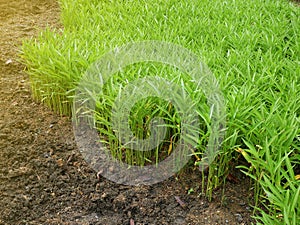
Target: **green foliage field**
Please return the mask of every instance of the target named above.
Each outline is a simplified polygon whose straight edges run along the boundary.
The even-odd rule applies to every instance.
[[[219,155],[209,169],[207,195],[210,196],[213,188],[222,184],[228,172],[229,162],[243,158],[250,164],[238,167],[245,173],[253,178],[257,204],[263,204],[266,210],[257,209],[256,218],[259,224],[299,224],[300,218],[300,48],[300,8],[285,0],[231,0],[227,1],[215,0],[189,0],[185,1],[173,0],[137,1],[60,0],[62,12],[61,19],[64,28],[60,30],[44,30],[36,40],[24,41],[21,56],[30,77],[33,96],[36,100],[43,102],[54,110],[61,114],[71,115],[72,96],[77,83],[86,69],[107,51],[132,41],[151,40],[159,40],[178,44],[190,50],[201,57],[218,80],[226,101],[227,119],[226,137]],[[117,141],[109,127],[109,111],[112,105],[109,100],[106,105],[100,103],[98,116],[100,125],[116,148],[114,154],[123,156]],[[146,101],[132,121],[138,126],[140,119],[148,115],[153,116],[153,111],[169,119],[173,134],[176,134],[176,113],[166,116],[166,111],[155,111],[150,103]],[[127,78],[130,82],[136,78],[136,72],[146,71],[142,65],[115,77],[112,81],[114,91],[106,92],[105,99],[111,100]],[[141,164],[160,155],[155,151],[148,155],[134,155],[141,158]],[[165,77],[164,68],[153,64],[152,69],[155,73]],[[206,142],[200,143],[197,155],[201,155]],[[168,103],[161,101],[159,106],[164,110],[168,109]],[[206,127],[202,126],[199,132],[205,135]],[[126,154],[127,158],[133,157],[129,150]],[[181,74],[182,79],[185,80],[185,75]],[[148,108],[143,106],[148,103]]]

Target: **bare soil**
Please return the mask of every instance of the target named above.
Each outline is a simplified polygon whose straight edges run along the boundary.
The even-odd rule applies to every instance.
[[[0,224],[106,224],[110,225],[119,224],[225,224],[251,224],[251,215],[252,211],[248,203],[251,199],[252,194],[249,190],[249,180],[237,171],[233,175],[237,178],[226,183],[223,200],[221,205],[222,189],[214,190],[213,201],[209,202],[201,193],[201,175],[199,171],[192,168],[187,168],[179,174],[161,183],[150,186],[137,186],[133,187],[116,184],[103,178],[98,179],[95,172],[86,163],[81,156],[75,143],[70,119],[66,117],[60,117],[44,106],[34,101],[31,97],[28,75],[24,72],[24,65],[18,62],[18,51],[23,39],[27,38],[36,37],[39,31],[47,26],[54,27],[61,26],[59,22],[59,7],[55,1],[45,0],[0,0],[0,104],[1,108],[0,115]],[[185,202],[184,206],[180,205],[174,196]],[[187,193],[191,188],[195,189],[193,193]]]

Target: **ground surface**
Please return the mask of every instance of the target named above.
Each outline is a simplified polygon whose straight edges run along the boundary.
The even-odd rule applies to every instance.
[[[23,38],[36,37],[39,29],[44,28],[47,24],[53,27],[59,26],[59,8],[55,2],[48,0],[0,0],[0,104],[1,108],[0,113],[0,224],[132,224],[250,224],[251,209],[248,205],[249,190],[247,180],[239,174],[235,175],[239,178],[237,183],[228,182],[225,191],[225,203],[221,206],[221,189],[214,191],[213,202],[209,203],[201,194],[200,185],[201,178],[199,171],[188,170],[157,185],[132,187],[119,185],[102,178],[98,180],[94,171],[90,169],[78,152],[73,136],[70,119],[59,117],[42,105],[33,101],[31,97],[28,78],[24,71],[24,66],[18,62],[17,52]],[[174,197],[177,196],[186,203],[186,207],[181,207]],[[191,194],[187,194],[190,187],[196,191]]]

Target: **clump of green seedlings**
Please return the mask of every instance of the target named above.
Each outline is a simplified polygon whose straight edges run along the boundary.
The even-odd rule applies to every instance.
[[[160,40],[182,45],[201,57],[216,77],[226,100],[227,124],[226,136],[219,155],[209,168],[208,181],[205,194],[210,198],[214,188],[224,183],[229,170],[229,163],[243,157],[249,164],[238,167],[253,179],[257,214],[255,214],[258,224],[297,224],[300,220],[300,120],[300,83],[299,79],[300,69],[300,8],[284,0],[273,1],[247,0],[226,1],[212,0],[199,1],[195,0],[181,1],[176,0],[136,1],[115,1],[61,0],[63,31],[43,31],[37,40],[25,41],[22,48],[22,58],[28,69],[34,98],[46,104],[58,113],[70,115],[72,99],[76,85],[87,68],[107,51],[131,41],[152,40]],[[97,118],[99,132],[106,136],[113,155],[117,158],[131,164],[144,165],[148,163],[156,163],[168,154],[171,138],[175,140],[180,132],[178,115],[170,103],[156,98],[149,98],[140,102],[135,106],[130,118],[131,128],[136,135],[144,138],[148,136],[147,123],[153,116],[162,116],[167,122],[169,135],[159,148],[147,153],[133,152],[129,149],[123,149],[110,126],[110,112],[113,100],[119,88],[126,84],[126,79],[134,79],[139,68],[134,66],[124,74],[116,74],[113,79],[112,86],[115,90],[106,92],[99,100]],[[205,148],[209,123],[204,123],[205,117],[209,118],[209,109],[205,109],[205,99],[199,102],[198,113],[203,119],[199,132],[203,138],[194,156],[200,158]],[[180,75],[193,99],[197,100],[198,96],[193,96],[193,87],[189,86],[187,75]],[[172,74],[171,72],[165,73],[162,67],[155,65],[159,75]],[[147,71],[143,68],[140,77]],[[262,211],[261,204],[266,209]]]
[[[165,79],[182,85],[182,90],[189,90],[188,94],[199,107],[196,108],[198,117],[201,118],[200,123],[201,127],[196,131],[201,138],[198,143],[199,146],[205,146],[208,137],[207,126],[208,117],[209,113],[209,109],[206,105],[206,99],[202,92],[195,92],[195,84],[192,84],[188,75],[183,73],[172,67],[165,66],[160,63],[150,62],[144,62],[129,66],[124,70],[116,74],[105,83],[102,89],[102,92],[99,99],[96,103],[96,126],[101,136],[106,136],[103,141],[111,151],[112,155],[119,160],[131,165],[138,165],[143,166],[146,164],[156,164],[169,156],[176,147],[181,134],[181,121],[180,114],[171,102],[165,100],[154,96],[150,96],[140,99],[131,109],[128,121],[131,131],[137,139],[146,139],[151,136],[150,123],[154,118],[160,118],[164,120],[167,131],[166,135],[163,141],[158,143],[156,148],[151,151],[137,151],[127,147],[121,142],[119,137],[113,129],[111,116],[115,100],[124,88],[135,80],[143,77],[158,76]],[[133,93],[130,94],[136,97],[139,93]],[[166,91],[159,89],[162,87],[157,87],[157,91]],[[189,88],[184,87],[189,83]],[[136,89],[137,92],[142,90]]]

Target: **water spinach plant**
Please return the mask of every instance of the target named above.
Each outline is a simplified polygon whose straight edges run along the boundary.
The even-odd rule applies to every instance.
[[[180,1],[176,0],[132,1],[60,0],[62,29],[43,31],[36,40],[28,40],[23,43],[21,56],[30,78],[33,97],[37,100],[43,102],[58,113],[70,115],[74,90],[79,80],[90,65],[106,52],[129,42],[147,40],[160,40],[180,45],[200,56],[209,67],[218,81],[226,101],[227,119],[226,136],[217,159],[209,167],[208,182],[205,191],[209,198],[214,188],[224,183],[231,162],[235,163],[242,159],[245,163],[237,167],[253,179],[253,187],[255,191],[256,209],[255,217],[259,224],[299,224],[300,218],[300,91],[300,8],[287,0],[248,0],[225,1],[215,0],[194,0]],[[168,136],[159,147],[149,152],[135,152],[122,146],[116,137],[110,123],[113,102],[119,90],[138,77],[153,75],[173,80],[184,87],[197,104],[197,112],[202,121],[198,131],[201,138],[194,154],[195,161],[200,160],[209,136],[209,109],[202,93],[195,93],[187,74],[154,63],[135,64],[124,71],[118,73],[107,83],[102,96],[99,97],[96,116],[97,125],[100,134],[104,135],[114,157],[134,165],[144,165],[148,163],[157,163],[171,153],[180,132],[180,117],[172,105],[168,102],[154,97],[145,99],[136,104],[130,114],[130,126],[136,137],[145,138],[149,135],[148,122],[156,116],[164,118],[168,129]]]

